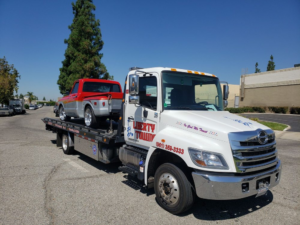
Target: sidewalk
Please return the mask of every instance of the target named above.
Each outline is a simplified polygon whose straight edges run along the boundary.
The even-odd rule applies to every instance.
[[[291,140],[300,141],[300,132],[294,132],[288,131],[290,132],[282,131],[276,131],[275,129],[275,132],[276,138],[283,139]]]

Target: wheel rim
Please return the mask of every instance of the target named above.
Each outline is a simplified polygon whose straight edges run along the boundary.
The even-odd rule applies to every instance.
[[[85,118],[84,116],[85,122],[85,124],[88,126],[90,126],[92,121],[92,118],[91,111],[88,107],[85,112]]]
[[[160,176],[158,184],[158,189],[160,193],[160,195],[163,201],[164,202],[168,205],[172,205],[176,204],[179,199],[179,186],[177,181],[174,176],[168,173],[165,173]]]
[[[59,113],[60,118],[61,120],[65,120],[66,116],[65,112],[63,107],[61,107]]]
[[[66,135],[63,135],[62,146],[64,150],[67,150],[67,146],[68,142],[67,137]]]

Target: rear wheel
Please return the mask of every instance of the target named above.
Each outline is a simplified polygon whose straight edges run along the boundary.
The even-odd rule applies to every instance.
[[[69,121],[70,120],[70,116],[67,116],[64,110],[64,107],[62,106],[60,106],[59,111],[59,116],[62,121]]]
[[[69,138],[67,134],[63,134],[62,141],[62,148],[64,153],[68,155],[73,153],[74,151],[74,147],[72,147],[74,146],[70,147]]]
[[[86,126],[93,128],[97,128],[97,120],[91,107],[89,106],[87,106],[84,113],[84,121]]]
[[[173,214],[178,214],[183,212],[189,209],[193,205],[194,199],[194,195],[192,190],[192,186],[185,175],[178,167],[174,165],[169,163],[165,163],[160,166],[157,170],[155,174],[154,183],[154,187],[158,204],[163,208],[169,212]]]

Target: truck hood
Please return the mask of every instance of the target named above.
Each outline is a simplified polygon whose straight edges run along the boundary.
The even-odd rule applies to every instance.
[[[162,114],[162,122],[167,126],[171,126],[186,130],[195,133],[202,135],[219,139],[228,140],[228,133],[233,132],[253,131],[259,129],[265,130],[269,128],[261,124],[243,117],[230,113],[226,111],[173,111],[165,110]],[[171,121],[169,122],[165,122],[163,121]]]

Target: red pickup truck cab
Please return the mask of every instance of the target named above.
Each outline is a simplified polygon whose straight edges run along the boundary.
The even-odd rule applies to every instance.
[[[101,121],[104,121],[109,117],[116,120],[118,119],[121,108],[122,101],[123,95],[121,86],[119,82],[109,80],[97,79],[91,79],[86,78],[75,81],[72,89],[70,93],[59,100],[58,103],[59,116],[61,120],[66,121],[70,120],[71,117],[78,118],[84,118],[85,124],[86,126],[96,128],[98,123]]]

